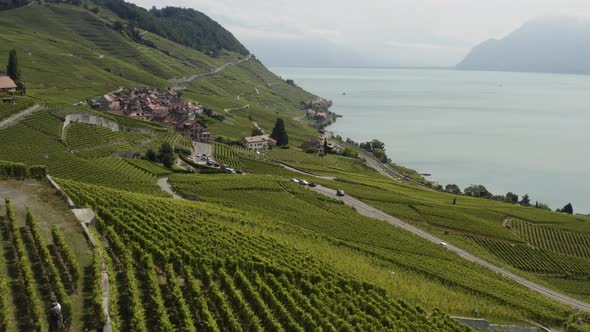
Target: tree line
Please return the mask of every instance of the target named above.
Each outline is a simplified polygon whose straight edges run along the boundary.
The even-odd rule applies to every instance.
[[[484,185],[471,185],[467,187],[462,191],[458,185],[454,184],[447,184],[444,188],[445,192],[458,195],[463,195],[482,198],[490,199],[503,202],[517,204],[524,206],[530,206],[541,209],[550,210],[550,207],[546,204],[537,201],[532,205],[530,196],[527,194],[522,195],[519,200],[519,195],[512,192],[509,192],[504,195],[491,194]],[[571,203],[567,203],[562,209],[556,209],[556,212],[561,212],[571,214],[573,214],[573,207]]]

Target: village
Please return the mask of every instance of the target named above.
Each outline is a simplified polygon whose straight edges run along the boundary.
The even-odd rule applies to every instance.
[[[172,89],[146,88],[132,88],[128,89],[122,89],[104,95],[95,100],[90,101],[89,105],[96,110],[133,118],[154,122],[173,127],[178,132],[188,137],[194,142],[207,143],[212,141],[214,137],[203,121],[203,113],[207,111],[205,107],[197,102],[183,100],[182,96],[176,91]],[[259,153],[264,152],[276,145],[276,141],[267,134],[262,134],[242,138],[240,144],[245,148]]]

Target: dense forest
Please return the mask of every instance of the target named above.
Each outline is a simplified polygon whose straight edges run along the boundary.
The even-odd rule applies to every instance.
[[[228,31],[216,22],[204,14],[195,10],[182,8],[171,7],[167,7],[160,9],[153,8],[149,11],[133,4],[120,0],[93,0],[98,5],[108,8],[122,18],[127,20],[137,27],[148,31],[181,44],[212,55],[216,55],[220,50],[224,49],[237,52],[244,55],[249,53],[247,49]]]

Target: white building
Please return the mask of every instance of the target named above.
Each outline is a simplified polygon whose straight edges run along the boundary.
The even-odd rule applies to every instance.
[[[257,136],[244,137],[241,142],[242,146],[243,146],[247,149],[254,151],[263,152],[268,150],[272,146],[276,146],[276,141],[268,135],[260,135]]]

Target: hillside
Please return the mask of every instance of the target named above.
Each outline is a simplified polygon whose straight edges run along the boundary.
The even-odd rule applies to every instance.
[[[0,225],[4,233],[0,269],[0,331],[46,331],[46,304],[55,294],[73,331],[94,330],[106,323],[115,331],[468,331],[472,330],[451,316],[478,317],[499,324],[524,325],[539,324],[576,331],[588,331],[590,292],[587,287],[590,276],[590,219],[495,201],[434,191],[376,171],[364,158],[355,158],[359,148],[336,142],[352,150],[349,156],[306,154],[297,146],[318,134],[297,106],[317,97],[286,82],[266,69],[255,57],[224,49],[215,57],[150,32],[141,32],[140,40],[114,28],[114,22],[131,23],[104,6],[97,11],[61,3],[21,7],[0,12],[0,51],[4,62],[9,49],[17,48],[28,96],[17,96],[17,105],[0,105]],[[214,110],[216,116],[201,115],[209,130],[224,140],[201,144],[216,161],[246,172],[242,174],[196,164],[191,140],[169,126],[91,109],[77,102],[130,86],[176,87],[184,96]],[[269,133],[278,117],[284,118],[291,146],[257,153],[231,143],[249,134],[256,124]],[[168,168],[147,156],[150,150],[158,152],[169,143],[174,164]],[[555,292],[560,296],[547,296],[531,289],[508,273]],[[456,246],[496,266],[499,271],[463,258]],[[385,222],[382,216],[396,217],[419,231],[414,231]],[[311,188],[292,181],[295,177],[319,184]],[[63,189],[56,189],[44,176],[46,171]],[[73,217],[74,211],[91,222],[83,225]],[[21,110],[34,104],[44,105],[25,114]],[[63,236],[53,235],[52,228],[56,223]],[[344,197],[335,195],[337,188],[346,192]],[[567,296],[580,300],[573,307]]]
[[[590,20],[571,17],[557,17],[532,20],[502,39],[491,39],[475,46],[470,53],[455,67],[459,69],[475,70],[512,71],[581,74],[590,74],[590,24]]]

